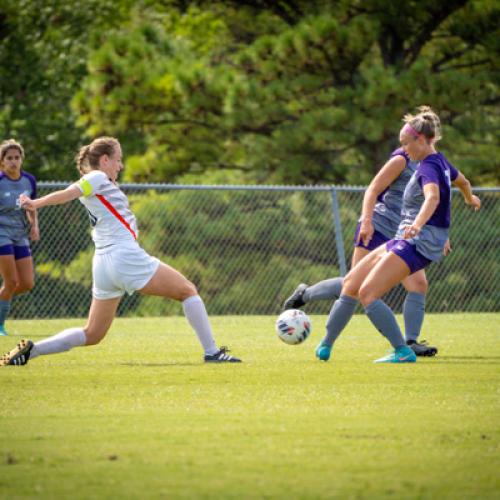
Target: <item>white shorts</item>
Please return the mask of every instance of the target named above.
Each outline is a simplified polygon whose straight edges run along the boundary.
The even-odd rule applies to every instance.
[[[100,249],[94,254],[93,261],[93,297],[102,300],[116,298],[123,296],[125,292],[131,295],[134,291],[142,289],[151,279],[160,265],[160,261],[156,258],[151,256],[143,249],[138,245],[131,245],[122,247],[117,245],[106,249]]]

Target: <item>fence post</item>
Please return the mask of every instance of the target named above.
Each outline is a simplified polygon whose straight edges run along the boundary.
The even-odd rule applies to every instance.
[[[345,255],[343,239],[342,227],[340,217],[339,205],[338,200],[337,191],[335,187],[332,187],[331,190],[332,204],[332,208],[334,224],[337,252],[340,271],[341,276],[345,276],[347,272]]]

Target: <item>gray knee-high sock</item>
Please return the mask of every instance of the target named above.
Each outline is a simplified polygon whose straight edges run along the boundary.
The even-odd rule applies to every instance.
[[[203,347],[206,354],[211,355],[217,353],[219,349],[217,347],[214,340],[207,312],[203,301],[199,295],[186,298],[182,303],[185,315],[193,329],[194,329]]]
[[[5,321],[9,313],[11,305],[11,301],[6,301],[0,300],[0,326],[4,326]]]
[[[332,307],[326,326],[326,334],[322,341],[323,344],[332,346],[338,337],[350,320],[355,310],[358,301],[355,299],[346,295],[341,295]]]
[[[306,289],[303,295],[303,300],[307,303],[320,300],[327,300],[325,299],[335,300],[339,298],[341,294],[343,283],[343,277],[339,277],[321,281],[311,286]]]
[[[394,348],[399,347],[406,344],[403,337],[392,310],[379,298],[364,308],[367,315],[376,328],[386,337]]]
[[[56,335],[35,343],[30,355],[30,359],[34,358],[40,355],[45,355],[58,353],[67,351],[75,347],[86,345],[86,338],[84,330],[81,328],[71,328],[62,331]]]
[[[409,292],[406,297],[403,307],[403,312],[405,327],[405,337],[407,341],[409,340],[416,341],[420,335],[425,313],[425,301],[426,297],[425,294],[414,292]]]

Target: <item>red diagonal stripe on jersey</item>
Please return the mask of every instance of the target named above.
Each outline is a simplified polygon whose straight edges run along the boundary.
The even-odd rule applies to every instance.
[[[96,196],[103,205],[122,223],[130,232],[133,236],[135,240],[136,238],[136,234],[129,224],[108,201],[101,195],[96,195]]]

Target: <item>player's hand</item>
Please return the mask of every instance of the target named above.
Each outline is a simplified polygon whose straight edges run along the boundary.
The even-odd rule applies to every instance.
[[[369,220],[365,220],[361,222],[361,223],[357,241],[358,244],[361,240],[364,246],[368,246],[373,236],[374,230],[373,223]]]
[[[40,238],[40,234],[39,227],[36,225],[32,225],[30,231],[30,239],[33,241],[38,241]]]
[[[406,239],[411,239],[416,237],[420,233],[421,229],[419,226],[412,224],[414,225],[408,225],[404,226],[403,234],[403,238]]]
[[[450,254],[452,250],[451,244],[449,239],[447,239],[444,246],[443,251],[443,255],[446,256]]]
[[[472,195],[472,197],[470,201],[466,201],[466,204],[472,206],[476,212],[477,211],[481,208],[481,202],[479,197],[475,195]]]
[[[21,208],[26,209],[24,210],[32,211],[36,210],[36,209],[33,204],[33,200],[32,200],[27,196],[24,194],[19,195],[19,200]]]

